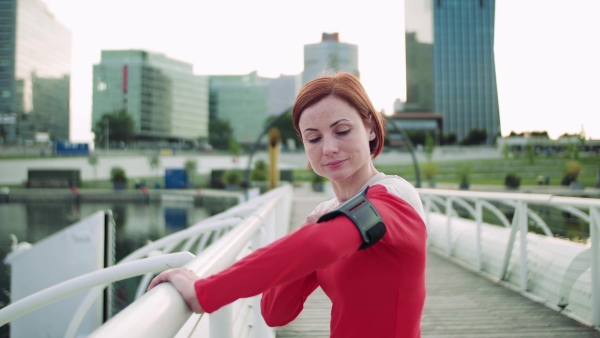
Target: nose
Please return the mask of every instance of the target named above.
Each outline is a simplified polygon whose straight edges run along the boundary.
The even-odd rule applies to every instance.
[[[325,136],[324,138],[323,136],[323,154],[328,156],[331,155],[335,154],[339,152],[339,145],[338,140],[337,140],[333,137],[329,137]]]

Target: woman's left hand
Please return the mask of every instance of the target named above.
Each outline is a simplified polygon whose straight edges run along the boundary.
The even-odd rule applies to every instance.
[[[149,291],[159,284],[165,282],[169,282],[177,289],[188,306],[194,313],[204,313],[204,311],[198,302],[195,291],[194,284],[198,277],[194,272],[186,268],[176,268],[163,271],[152,280],[147,289]]]
[[[304,226],[310,224],[317,223],[318,219],[323,215],[327,213],[327,211],[321,211],[321,212],[308,215],[305,220],[301,225],[302,226]]]

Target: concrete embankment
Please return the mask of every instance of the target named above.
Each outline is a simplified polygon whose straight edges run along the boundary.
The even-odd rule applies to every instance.
[[[188,189],[184,190],[148,190],[144,191],[139,189],[112,190],[108,189],[103,190],[99,189],[93,190],[86,189],[74,191],[64,189],[12,189],[7,192],[3,192],[0,202],[9,203],[25,202],[32,203],[67,202],[85,203],[86,202],[132,202],[147,203],[167,200],[174,201],[180,200],[181,201],[193,202],[196,206],[203,207],[209,210],[225,210],[237,204],[243,199],[244,195],[242,191],[230,191],[211,189],[192,190]]]

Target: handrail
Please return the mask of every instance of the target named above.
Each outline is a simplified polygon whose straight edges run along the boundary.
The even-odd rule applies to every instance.
[[[588,318],[581,321],[600,326],[600,232],[600,199],[510,192],[491,192],[456,190],[428,189],[417,189],[425,205],[427,227],[429,232],[428,245],[436,247],[455,259],[461,259],[474,265],[475,269],[483,273],[491,273],[498,280],[509,284],[514,283],[523,294],[530,294],[534,298],[552,297],[551,302],[574,313],[584,312],[591,308],[591,314],[576,314],[572,316]],[[580,261],[584,251],[591,250],[591,262],[587,269],[590,275],[583,276],[583,272],[571,271],[576,265],[578,269],[585,268],[586,264],[581,263],[564,266],[565,257],[554,259],[548,255],[557,253],[553,246],[560,245],[561,238],[546,242],[537,238],[544,238],[529,232],[529,221],[534,221],[548,238],[553,238],[553,234],[544,220],[544,216],[529,207],[541,206],[567,212],[572,216],[589,225],[590,233],[589,244],[577,244],[564,240],[565,245],[569,246],[569,258]],[[590,278],[591,282],[581,281],[582,285],[578,287],[576,298],[571,305],[565,291],[566,285],[558,284],[550,275],[547,281],[538,281],[534,285],[530,280],[544,273],[540,266],[547,266],[581,278]],[[503,230],[483,221],[483,206],[491,210],[498,219]],[[512,208],[513,218],[509,225],[504,215],[489,202],[497,202]],[[455,202],[468,210],[472,218],[462,218],[454,209]],[[547,250],[537,254],[530,252],[537,249]],[[501,264],[497,266],[496,257],[502,259]],[[580,303],[584,304],[580,308],[572,309]],[[544,291],[532,290],[532,285],[539,289]],[[494,236],[484,237],[485,232]],[[468,201],[474,205],[464,205]],[[442,217],[432,217],[436,213]],[[468,231],[473,226],[474,232]],[[513,281],[518,276],[518,282]]]
[[[183,241],[187,241],[183,250],[189,249],[198,236],[203,235],[204,237],[198,245],[196,252],[198,254],[203,250],[208,238],[208,233],[212,232],[216,235],[214,239],[219,239],[225,231],[230,229],[242,221],[242,217],[251,215],[253,211],[265,201],[278,193],[275,191],[270,191],[252,199],[199,222],[184,230],[169,235],[138,249],[122,259],[118,264],[147,256],[160,250],[164,253],[168,253],[176,246]],[[90,290],[73,316],[66,332],[66,338],[71,338],[75,336],[80,325],[85,315],[97,297],[101,295],[102,288],[95,288]],[[147,285],[151,278],[151,274],[147,274],[142,277],[136,292],[135,300],[139,299],[144,292]]]
[[[119,261],[117,265],[143,258],[162,248],[169,246],[173,247],[182,241],[199,234],[230,227],[240,223],[241,218],[237,217],[229,219],[223,219],[223,214],[218,214],[208,219],[201,221],[190,227],[162,238],[143,247],[136,250]],[[70,338],[75,336],[82,321],[95,300],[100,296],[102,291],[106,285],[100,287],[96,287],[89,291],[78,307],[67,328],[65,337]],[[140,285],[142,285],[148,281],[147,273],[141,280]],[[168,250],[164,253],[168,253],[172,250]],[[148,273],[156,272],[155,270]],[[227,215],[231,215],[230,211]]]
[[[156,272],[171,267],[179,267],[190,261],[195,256],[188,252],[179,252],[176,253],[143,259],[118,265],[101,270],[92,272],[63,282],[28,296],[0,309],[0,326],[1,326],[23,315],[56,301],[85,290],[101,285],[151,272]]]
[[[170,283],[163,283],[144,295],[92,333],[91,337],[112,337],[119,336],[152,338],[171,337],[177,334],[183,325],[190,317],[192,313],[179,294]],[[291,186],[285,186],[275,189],[276,193],[269,194],[270,199],[263,201],[262,205],[233,229],[199,255],[185,266],[193,271],[200,277],[206,277],[223,269],[233,263],[242,250],[248,246],[248,242],[266,226],[274,226],[278,224],[265,224],[271,215],[275,215],[279,212],[288,213],[284,217],[289,217],[289,210],[277,207],[282,203],[291,203]],[[211,330],[215,329],[211,321]],[[287,227],[289,221],[282,226]],[[278,223],[283,220],[273,220]]]

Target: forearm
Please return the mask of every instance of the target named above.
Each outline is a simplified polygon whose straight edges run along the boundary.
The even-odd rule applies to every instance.
[[[251,297],[283,283],[291,282],[307,275],[319,268],[324,267],[339,259],[356,251],[362,242],[361,237],[350,220],[344,217],[340,217],[334,220],[319,224],[310,224],[249,255],[218,274],[196,281],[195,288],[198,301],[204,310],[209,313],[240,298]]]

